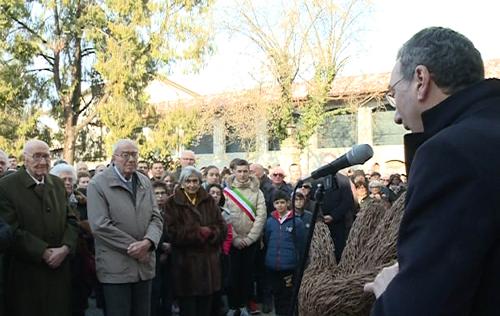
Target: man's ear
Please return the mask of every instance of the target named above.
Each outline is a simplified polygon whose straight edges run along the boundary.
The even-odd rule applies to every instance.
[[[417,97],[418,101],[425,101],[429,96],[432,84],[432,78],[430,73],[427,67],[423,65],[417,65],[415,69],[415,71],[414,75],[416,79],[417,85]]]

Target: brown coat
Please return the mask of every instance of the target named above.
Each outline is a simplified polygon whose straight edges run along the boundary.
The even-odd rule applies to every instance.
[[[209,295],[221,289],[221,269],[219,256],[222,243],[226,235],[227,227],[220,213],[220,209],[212,198],[203,188],[199,189],[194,207],[188,200],[182,189],[178,188],[173,195],[167,201],[165,216],[168,237],[172,245],[171,269],[174,285],[174,295],[179,296],[198,296]],[[212,236],[205,240],[200,234],[200,226],[208,226],[213,232]]]
[[[41,197],[34,191],[35,183],[23,167],[15,173],[0,179],[0,215],[4,218],[14,231],[15,239],[6,255],[7,267],[7,281],[5,289],[7,296],[7,315],[24,316],[65,316],[70,315],[70,268],[68,256],[58,269],[51,269],[41,258],[46,248],[68,245],[73,252],[76,246],[77,235],[76,220],[69,211],[66,194],[62,181],[57,177],[50,175],[45,177],[45,188]]]

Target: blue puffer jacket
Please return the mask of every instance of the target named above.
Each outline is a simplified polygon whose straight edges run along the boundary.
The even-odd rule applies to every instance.
[[[265,264],[267,268],[276,271],[291,270],[295,269],[298,263],[298,254],[303,254],[305,235],[305,229],[303,221],[299,217],[295,217],[295,231],[296,235],[295,240],[293,234],[293,214],[290,212],[284,222],[281,224],[279,220],[280,217],[278,212],[275,210],[267,220],[265,228],[265,241],[267,248],[265,259]]]

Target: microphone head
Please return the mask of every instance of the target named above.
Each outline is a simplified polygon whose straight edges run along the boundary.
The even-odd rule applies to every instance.
[[[371,146],[367,144],[362,144],[358,145],[355,145],[346,155],[346,157],[350,165],[362,164],[366,162],[368,160],[373,157],[373,150]]]

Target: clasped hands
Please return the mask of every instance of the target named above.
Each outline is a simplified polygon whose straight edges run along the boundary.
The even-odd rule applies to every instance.
[[[43,253],[42,258],[44,261],[50,268],[55,269],[59,267],[69,253],[69,248],[67,245],[63,245],[63,246],[55,248],[46,248]]]
[[[139,262],[144,263],[148,262],[150,258],[150,251],[152,244],[152,242],[148,239],[143,239],[143,240],[131,243],[128,247],[127,250],[127,254],[132,257],[138,260]]]

